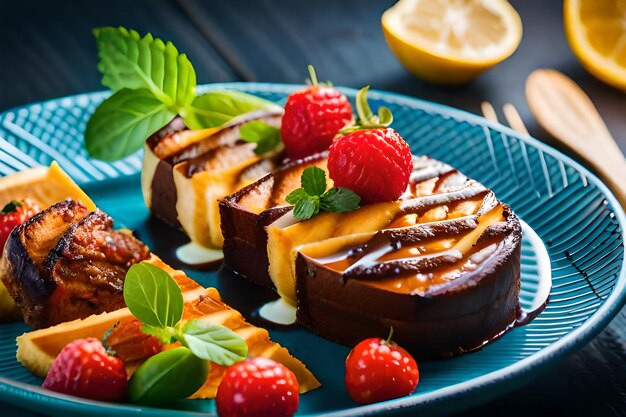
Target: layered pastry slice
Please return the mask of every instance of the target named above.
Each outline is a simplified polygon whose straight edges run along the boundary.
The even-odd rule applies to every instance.
[[[188,130],[180,118],[176,118],[149,138],[146,143],[142,174],[142,187],[145,203],[152,213],[171,226],[182,228],[193,242],[205,247],[222,247],[223,240],[220,230],[220,220],[217,200],[252,182],[271,171],[277,166],[278,155],[266,155],[262,157],[254,153],[256,144],[243,141],[239,132],[242,126],[252,121],[262,121],[273,127],[280,127],[282,108],[255,111],[238,117],[222,127],[199,130]]]
[[[296,306],[298,322],[318,334],[337,342],[352,345],[368,337],[385,336],[394,327],[394,340],[420,357],[448,356],[475,349],[504,333],[518,319],[519,301],[521,228],[518,219],[508,207],[500,203],[491,191],[447,165],[428,158],[416,158],[410,183],[406,193],[397,201],[365,205],[360,209],[342,214],[322,213],[307,221],[296,221],[283,198],[296,187],[303,169],[313,163],[323,168],[326,159],[318,157],[281,170],[256,182],[227,198],[221,204],[225,241],[225,264],[255,282],[274,286],[283,299]],[[245,259],[252,254],[256,268],[245,266]],[[240,253],[234,247],[248,248]]]
[[[36,376],[45,377],[55,358],[66,345],[76,339],[90,337],[102,339],[105,333],[116,325],[107,337],[107,343],[126,364],[129,376],[149,357],[163,350],[176,347],[178,343],[164,346],[155,338],[146,334],[141,331],[142,324],[133,316],[126,307],[118,310],[64,323],[48,328],[29,332],[17,338],[17,359]],[[184,305],[183,320],[200,319],[228,327],[244,339],[248,346],[249,357],[266,357],[281,363],[293,371],[298,380],[301,394],[321,385],[304,364],[294,357],[282,346],[270,340],[268,332],[264,329],[251,325],[245,321],[241,314],[221,301],[219,292],[213,288],[205,289],[188,277],[181,271],[174,270],[152,254],[147,261],[166,271],[172,276],[183,292]],[[213,398],[226,368],[213,363],[207,381],[191,398]]]

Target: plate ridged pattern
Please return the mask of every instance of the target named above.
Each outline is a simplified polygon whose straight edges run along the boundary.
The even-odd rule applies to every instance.
[[[447,360],[425,362],[420,365],[421,379],[419,388],[414,396],[356,409],[343,390],[343,362],[347,349],[322,340],[302,330],[295,332],[272,331],[272,336],[308,364],[324,384],[324,388],[301,397],[300,415],[334,412],[338,415],[359,415],[410,406],[421,408],[425,412],[445,413],[482,400],[514,387],[542,366],[579,347],[600,331],[623,305],[626,291],[619,279],[624,276],[624,214],[603,186],[589,172],[558,152],[535,141],[466,113],[404,97],[371,91],[372,107],[384,104],[394,112],[394,126],[410,144],[414,154],[426,154],[450,164],[494,190],[545,242],[551,261],[553,286],[546,310],[529,325],[518,328],[478,352]],[[96,93],[40,103],[0,114],[0,137],[39,164],[47,164],[60,154],[66,158],[60,164],[72,172],[78,181],[87,185],[129,175],[140,171],[141,152],[115,164],[107,164],[87,158],[82,147],[82,132],[88,116],[105,95]],[[27,386],[13,387],[8,380],[37,385],[41,382],[15,362],[15,337],[28,328],[21,324],[0,325],[0,379],[0,398],[17,401],[30,397],[30,404],[49,404],[51,411],[78,412],[83,406],[32,393]],[[534,248],[525,239],[522,250],[522,303],[529,303],[538,275]],[[199,88],[234,88],[254,93],[277,102],[284,102],[287,93],[298,87],[266,84],[226,84]],[[133,413],[137,408],[104,406],[90,409],[92,414]],[[0,151],[0,173],[5,174],[24,168],[9,158]],[[197,401],[184,405],[191,410],[214,413],[214,401]],[[108,196],[103,200],[112,204],[120,197]],[[122,222],[132,225],[132,219],[120,218]],[[345,90],[352,99],[355,91]],[[99,189],[106,189],[106,181]],[[156,416],[160,411],[150,410]]]

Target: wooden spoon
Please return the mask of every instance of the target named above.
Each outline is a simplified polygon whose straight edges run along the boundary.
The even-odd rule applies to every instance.
[[[593,103],[583,90],[572,80],[559,71],[547,69],[539,69],[532,72],[529,76],[526,83],[526,94],[529,107],[540,125],[560,142],[576,153],[586,162],[593,167],[596,172],[613,192],[622,206],[626,210],[626,158],[610,133]]]

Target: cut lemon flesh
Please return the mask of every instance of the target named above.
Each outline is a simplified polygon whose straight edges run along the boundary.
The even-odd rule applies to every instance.
[[[480,73],[510,56],[516,49],[521,39],[522,27],[519,15],[506,0],[401,0],[382,15],[382,26],[388,43],[403,65],[413,73],[430,81],[452,83],[468,81]]]
[[[626,90],[626,0],[566,0],[564,4],[564,16],[567,39],[574,53],[588,71],[601,80],[620,89]]]

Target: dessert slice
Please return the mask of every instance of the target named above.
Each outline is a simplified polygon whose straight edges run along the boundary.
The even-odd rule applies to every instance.
[[[170,349],[178,345],[160,346],[157,340],[140,331],[141,323],[136,320],[126,307],[115,311],[91,316],[87,318],[64,323],[45,329],[30,332],[18,337],[17,359],[36,376],[45,377],[54,359],[64,346],[75,339],[89,337],[102,338],[107,330],[119,322],[106,341],[126,363],[129,376],[145,359],[163,349]],[[251,325],[244,320],[240,313],[222,302],[218,291],[213,288],[205,289],[186,276],[183,272],[174,270],[152,254],[149,262],[165,270],[171,275],[182,290],[185,303],[183,320],[199,318],[228,327],[243,338],[249,346],[249,357],[260,356],[270,358],[283,364],[294,372],[298,380],[301,393],[317,388],[320,384],[304,364],[289,354],[285,348],[271,341],[267,331]],[[215,396],[217,387],[224,373],[225,368],[212,363],[211,371],[205,384],[191,398],[211,398]]]
[[[129,267],[149,256],[149,248],[129,234],[111,229],[114,223],[107,215],[98,210],[92,212],[81,203],[73,200],[65,200],[50,207],[14,229],[6,243],[0,265],[0,276],[9,293],[21,310],[25,322],[34,327],[40,328],[106,311],[118,309],[124,305],[122,291],[125,274]]]
[[[207,247],[221,247],[223,243],[220,227],[218,200],[264,175],[274,169],[278,163],[278,155],[260,156],[254,153],[255,144],[246,142],[241,139],[240,128],[251,121],[262,121],[273,127],[279,127],[282,111],[278,108],[252,112],[236,118],[222,127],[199,130],[188,130],[180,118],[175,119],[148,139],[145,146],[145,153],[142,174],[142,188],[145,202],[150,211],[171,226],[182,228],[194,243]]]
[[[54,204],[69,198],[82,202],[89,210],[94,210],[95,206],[93,202],[59,166],[55,161],[48,167],[36,167],[0,178],[0,194],[3,200],[0,204],[4,205],[12,201],[22,201],[27,200],[40,209],[44,209]],[[17,320],[21,315],[20,309],[15,303],[4,285],[0,275],[0,322],[4,321]]]
[[[369,337],[387,335],[390,327],[394,327],[394,340],[420,357],[454,355],[477,348],[508,330],[519,315],[519,296],[521,228],[518,219],[508,207],[501,204],[490,190],[447,165],[428,158],[416,158],[407,191],[398,200],[364,205],[360,209],[345,213],[321,213],[310,220],[297,221],[283,201],[272,199],[272,191],[281,177],[270,175],[224,199],[221,206],[225,241],[225,264],[255,282],[266,283],[271,282],[283,299],[297,307],[297,321],[314,332],[337,342],[351,345]],[[242,267],[245,261],[234,249],[243,239],[257,266],[267,259],[267,269]],[[301,166],[289,168],[296,176],[307,166],[305,161]],[[317,160],[318,165],[324,167],[324,160]]]

